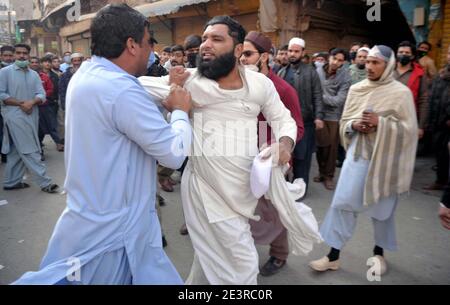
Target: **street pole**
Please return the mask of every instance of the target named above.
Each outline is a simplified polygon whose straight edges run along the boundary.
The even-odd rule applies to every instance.
[[[11,5],[10,0],[8,2],[8,33],[9,43],[11,46],[13,42],[12,41],[11,24]]]

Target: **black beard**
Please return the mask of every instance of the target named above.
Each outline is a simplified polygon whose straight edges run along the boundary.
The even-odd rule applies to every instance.
[[[205,61],[201,56],[197,56],[197,67],[200,74],[205,77],[212,80],[217,80],[226,76],[233,70],[236,64],[236,58],[234,54],[234,50],[230,51],[230,52],[220,56],[212,60]]]
[[[297,60],[298,59],[293,58],[289,58],[289,63],[294,64],[292,65],[296,65],[300,63],[301,62],[301,58]]]

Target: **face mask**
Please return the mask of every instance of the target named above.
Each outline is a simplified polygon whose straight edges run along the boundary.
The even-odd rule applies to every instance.
[[[355,60],[357,55],[357,52],[351,52],[350,54],[350,58],[351,60]]]
[[[15,63],[18,67],[23,69],[28,67],[29,65],[29,61],[27,60],[22,61],[18,60],[16,60]]]
[[[323,62],[317,61],[313,64],[315,64],[316,68],[321,68],[326,64]]]
[[[426,51],[418,51],[418,53],[417,54],[419,58],[421,58],[427,55],[429,53]]]
[[[63,59],[65,63],[70,64],[71,60],[70,56],[64,56]]]
[[[259,68],[255,65],[245,65],[245,68],[248,70],[256,72],[259,72]]]
[[[254,65],[248,64],[250,65],[245,65],[245,68],[255,72],[260,72],[261,68],[260,70],[260,64],[261,56],[258,61]]]
[[[153,51],[150,52],[152,53],[150,53],[147,65],[147,69],[151,67],[156,60],[156,59],[155,55]]]
[[[398,60],[402,66],[404,66],[408,65],[411,61],[412,60],[410,56],[404,55],[402,55],[398,57]]]
[[[13,62],[8,63],[3,61],[2,62],[1,61],[2,65],[6,67],[7,66],[11,65],[12,63]]]

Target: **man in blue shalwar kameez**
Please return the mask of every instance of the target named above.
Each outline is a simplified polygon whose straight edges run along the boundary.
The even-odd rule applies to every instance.
[[[3,189],[7,191],[22,189],[29,187],[27,183],[23,182],[23,178],[27,169],[33,176],[36,183],[44,192],[51,193],[56,193],[58,187],[46,173],[46,167],[41,161],[41,150],[39,142],[38,133],[39,112],[38,105],[42,104],[46,99],[45,92],[38,74],[29,68],[29,57],[30,47],[25,44],[17,44],[15,47],[15,63],[0,70],[0,96],[1,110],[4,122],[0,127],[3,131],[3,136],[2,153],[7,155],[7,165],[6,163],[3,185]]]
[[[125,4],[107,6],[98,12],[91,26],[93,56],[91,62],[84,62],[69,84],[66,100],[66,147],[65,151],[67,206],[57,223],[39,271],[26,273],[15,284],[183,284],[182,280],[162,248],[160,226],[155,208],[156,188],[156,161],[165,166],[176,169],[182,165],[191,142],[191,129],[187,114],[191,109],[190,95],[181,87],[174,87],[164,105],[172,112],[170,124],[166,122],[157,107],[135,77],[145,74],[154,39],[149,35],[149,24],[145,17]]]

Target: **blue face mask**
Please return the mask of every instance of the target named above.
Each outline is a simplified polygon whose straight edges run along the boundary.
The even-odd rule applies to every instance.
[[[147,65],[147,69],[151,67],[156,60],[156,57],[154,52],[152,51],[151,51],[148,61]]]

